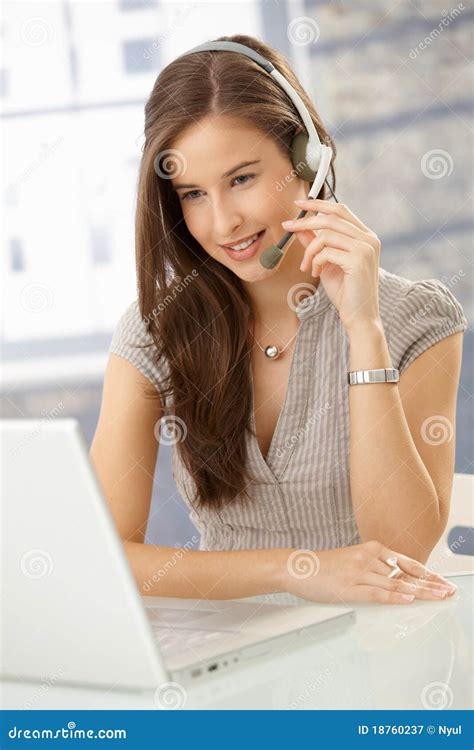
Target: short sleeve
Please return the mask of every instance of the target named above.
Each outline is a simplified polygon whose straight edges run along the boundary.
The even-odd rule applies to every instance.
[[[161,385],[168,376],[169,369],[163,358],[157,363],[157,350],[152,337],[148,332],[139,310],[138,300],[136,300],[123,313],[114,330],[109,348],[109,352],[124,358],[132,364],[159,390]]]
[[[431,346],[453,333],[466,330],[468,323],[460,303],[444,283],[437,279],[427,279],[413,282],[395,306],[392,317],[388,340],[393,365],[402,373],[416,358]]]

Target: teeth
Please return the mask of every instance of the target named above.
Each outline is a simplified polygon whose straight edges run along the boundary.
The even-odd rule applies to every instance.
[[[234,250],[242,250],[250,246],[255,240],[258,236],[258,233],[251,238],[247,241],[234,246],[229,246]]]

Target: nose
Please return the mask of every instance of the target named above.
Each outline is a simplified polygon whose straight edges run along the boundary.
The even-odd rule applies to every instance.
[[[238,233],[238,229],[243,223],[243,217],[241,211],[239,211],[235,201],[231,198],[217,197],[214,203],[212,214],[213,227],[215,236],[219,238],[223,242],[229,241]]]

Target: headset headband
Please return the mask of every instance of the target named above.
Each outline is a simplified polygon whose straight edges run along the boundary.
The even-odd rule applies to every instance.
[[[316,158],[319,154],[322,145],[316,129],[305,105],[298,93],[282,74],[275,68],[273,64],[257,52],[245,45],[238,43],[226,41],[216,41],[199,45],[184,53],[181,57],[197,52],[206,51],[226,51],[240,53],[250,58],[273,77],[288,95],[294,104],[304,124],[309,136],[309,141],[308,148],[310,152],[309,156]]]

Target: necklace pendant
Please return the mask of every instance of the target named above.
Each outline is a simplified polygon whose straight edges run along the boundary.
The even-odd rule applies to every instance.
[[[270,345],[266,347],[264,352],[266,357],[270,359],[274,359],[278,358],[280,354],[280,350],[278,346],[274,345]]]

